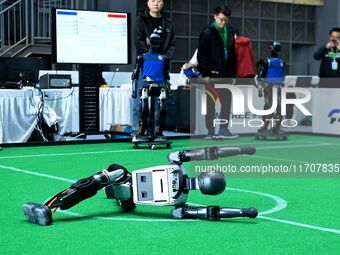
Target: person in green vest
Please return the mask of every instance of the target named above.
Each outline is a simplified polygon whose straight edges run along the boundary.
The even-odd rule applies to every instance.
[[[197,57],[198,63],[197,69],[201,73],[203,78],[207,83],[211,83],[211,78],[234,78],[236,75],[236,63],[235,42],[234,37],[235,31],[229,24],[231,14],[231,10],[226,5],[222,5],[214,8],[214,21],[202,31],[199,38],[198,53]],[[231,94],[227,89],[216,89],[217,93],[220,97],[221,101],[221,113],[219,118],[229,121],[230,117],[231,103],[232,99]],[[208,130],[208,135],[206,138],[211,138],[216,137],[215,131],[213,124],[215,116],[215,109],[214,100],[207,95],[207,103],[206,126]],[[234,138],[238,136],[233,134],[228,129],[228,125],[222,125],[217,136],[217,137],[224,138]]]

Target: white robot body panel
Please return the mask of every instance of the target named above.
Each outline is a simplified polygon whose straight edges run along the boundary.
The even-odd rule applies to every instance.
[[[180,181],[185,173],[184,167],[177,165],[164,165],[160,166],[137,170],[132,172],[132,176],[133,198],[135,204],[154,205],[160,206],[164,206],[184,204],[187,198],[187,194],[182,193]]]
[[[58,193],[43,204],[34,203],[30,202],[23,205],[24,214],[28,221],[41,225],[50,225],[53,221],[53,214],[57,209],[66,210],[76,205],[82,201],[96,195],[99,190],[105,188],[106,196],[111,199],[116,199],[118,205],[125,211],[131,211],[136,208],[136,204],[160,206],[176,206],[172,211],[172,216],[177,219],[198,219],[219,220],[223,218],[245,217],[254,218],[259,214],[255,208],[223,208],[219,206],[187,206],[186,201],[190,190],[200,190],[202,194],[209,195],[217,195],[224,192],[226,185],[225,176],[220,172],[203,172],[197,177],[190,179],[181,163],[198,160],[214,160],[220,157],[227,157],[242,154],[251,155],[255,153],[255,147],[251,146],[233,147],[215,147],[200,148],[192,150],[184,150],[170,153],[167,158],[172,164],[157,166],[136,170],[131,173],[123,166],[116,164],[112,164],[105,169],[95,174],[77,181],[67,188]]]

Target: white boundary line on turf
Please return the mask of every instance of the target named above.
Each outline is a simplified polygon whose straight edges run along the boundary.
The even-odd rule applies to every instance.
[[[292,159],[286,159],[273,157],[269,157],[259,156],[253,155],[250,157],[261,159],[270,160],[274,160],[288,162],[292,163],[293,162],[301,163],[306,164],[313,164],[312,162],[308,161],[303,161]]]
[[[157,219],[139,218],[135,218],[115,217],[109,217],[91,216],[75,212],[73,212],[69,210],[64,210],[66,211],[56,211],[59,213],[72,216],[79,217],[88,217],[92,219],[108,220],[113,221],[123,221],[142,222],[178,222],[193,221],[197,221],[199,220],[187,219],[184,221],[176,219],[165,219],[167,218],[161,219]]]
[[[305,164],[312,164],[312,162],[308,161],[297,160],[293,159],[289,159],[279,158],[273,157],[269,157],[259,156],[253,155],[250,157],[255,158],[262,159],[271,160],[275,160],[287,162],[291,162],[289,163],[295,162]]]
[[[243,192],[248,193],[254,194],[266,197],[273,199],[277,203],[276,207],[273,208],[269,210],[261,212],[259,212],[259,215],[266,215],[274,213],[282,210],[287,207],[288,203],[283,199],[282,198],[275,195],[270,194],[261,192],[247,190],[235,188],[225,188],[228,190]]]
[[[14,167],[10,167],[2,165],[0,165],[0,169],[4,169],[16,172],[25,173],[31,175],[42,177],[47,177],[45,178],[51,179],[58,180],[71,183],[75,183],[77,181],[75,180],[74,180],[66,178],[55,176],[32,171],[20,169]]]
[[[41,157],[67,156],[81,155],[100,154],[115,153],[136,152],[144,152],[149,150],[143,149],[134,149],[132,150],[120,150],[104,151],[100,151],[78,152],[63,153],[43,154],[37,154],[13,156],[8,156],[0,157],[0,160],[3,159],[26,158]],[[304,147],[326,146],[332,145],[328,143],[316,143],[314,144],[300,144],[296,145],[276,146],[258,147],[257,150],[268,149],[272,149],[277,148],[277,149]],[[199,148],[203,147],[220,146],[228,146],[223,144],[218,144],[208,145],[204,144],[200,146],[192,146],[188,145],[187,147],[179,147],[176,149],[190,148]],[[228,145],[229,146],[236,147],[240,145],[247,145],[250,143],[238,143],[240,144]],[[273,142],[269,141],[271,142],[265,143],[268,144],[272,144]]]
[[[295,145],[279,146],[272,146],[260,147],[256,148],[256,150],[260,150],[273,149],[279,149],[283,148],[281,149],[290,148],[301,148],[308,147],[325,146],[329,146],[332,144],[326,143],[318,143],[314,144],[305,144]]]
[[[273,208],[269,210],[261,212],[259,212],[259,215],[265,215],[274,213],[282,210],[286,208],[288,204],[287,201],[286,201],[280,197],[271,194],[260,192],[247,190],[235,188],[226,188],[225,190],[235,191],[253,194],[270,198],[275,201],[277,205]],[[205,205],[193,203],[187,203],[194,206],[203,206]]]
[[[262,215],[269,214],[282,210],[287,206],[287,202],[283,199],[277,196],[270,194],[259,192],[247,190],[232,188],[227,188],[227,190],[237,191],[242,192],[250,193],[270,198],[275,201],[277,205],[273,208],[269,210],[262,212],[259,213]],[[23,173],[36,176],[43,177],[50,179],[58,180],[70,183],[74,183],[77,181],[75,180],[61,177],[50,175],[40,173],[27,170],[20,169],[13,167],[11,167],[0,165],[0,169],[10,170],[11,171]],[[72,212],[70,211],[67,212],[63,211],[67,214],[79,216],[87,216],[81,214]],[[169,219],[162,219],[159,221],[177,221],[179,220]],[[91,218],[103,218],[107,219],[109,218],[103,217],[98,217],[96,216]],[[120,220],[127,219],[125,220],[129,220],[132,218],[120,218]],[[141,221],[144,219],[139,219],[136,221]],[[147,219],[147,221],[151,221],[150,219]],[[157,221],[158,220],[154,220],[152,221]],[[115,219],[117,218],[113,218],[111,219]]]
[[[264,212],[260,212],[259,218],[270,221],[277,222],[300,227],[317,230],[319,231],[340,234],[340,230],[328,228],[321,227],[313,225],[307,224],[291,221],[273,218],[272,217],[262,216],[265,214],[270,214],[278,211],[283,209],[287,206],[287,202],[281,198],[270,194],[260,192],[230,188],[227,189],[231,190],[245,192],[265,196],[273,199],[277,202],[277,206],[271,209]],[[19,169],[17,168],[0,165],[0,168],[12,171],[25,173],[37,176],[44,177],[51,179],[59,180],[72,183],[76,181],[74,180],[55,176]],[[131,221],[140,221],[155,222],[159,221],[170,222],[187,222],[188,220],[183,221],[172,219],[149,219],[129,218],[125,218],[121,217],[117,218],[109,217],[99,217],[95,216],[90,218],[95,218],[104,220]],[[63,211],[63,213],[74,216],[79,216],[88,217],[88,216],[73,212],[69,211]]]
[[[317,226],[313,225],[296,222],[292,221],[279,219],[265,216],[259,215],[258,218],[264,219],[270,221],[282,223],[297,226],[311,229],[318,230],[324,232],[329,232],[337,234],[340,234],[340,230],[327,228]]]
[[[251,157],[260,159],[269,160],[274,160],[288,162],[292,163],[292,162],[296,163],[294,162],[305,164],[316,164],[318,163],[314,163],[310,161],[304,161],[293,159],[288,159],[272,157],[266,157],[262,156],[252,155]]]
[[[133,150],[122,150],[104,151],[98,151],[80,152],[61,153],[45,154],[37,154],[13,156],[10,156],[0,157],[0,161],[2,159],[24,158],[43,157],[65,156],[83,155],[96,154],[116,153],[135,152],[139,152],[137,151],[144,152],[146,151],[142,149],[135,150],[135,149]]]
[[[326,143],[329,143],[331,145],[340,146],[340,141],[339,143],[335,143],[327,141]],[[309,141],[305,140],[301,142],[308,143],[315,143],[315,141]]]
[[[288,204],[287,201],[286,201],[280,197],[271,194],[260,192],[247,190],[243,189],[233,188],[227,188],[224,190],[228,190],[241,192],[253,194],[270,198],[275,201],[277,205],[273,208],[269,210],[261,212],[259,212],[259,215],[265,215],[274,213],[282,210],[286,208]],[[194,203],[190,203],[191,205],[196,206],[205,206],[203,205]]]

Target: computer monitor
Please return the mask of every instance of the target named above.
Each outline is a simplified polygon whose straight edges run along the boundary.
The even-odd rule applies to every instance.
[[[41,60],[40,58],[32,57],[0,57],[0,80],[5,83],[12,82],[22,82],[22,85],[34,85],[38,82],[39,78],[39,72],[40,68]]]
[[[52,62],[61,64],[65,63],[78,64],[129,64],[130,53],[129,28],[129,13],[108,12],[62,9],[54,9],[52,14]]]
[[[306,76],[299,76],[296,78],[296,82],[295,87],[303,87],[307,88],[311,87],[312,82],[312,78],[314,77]]]

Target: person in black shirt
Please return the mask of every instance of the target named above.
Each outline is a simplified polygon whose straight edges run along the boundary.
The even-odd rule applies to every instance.
[[[166,14],[162,10],[164,6],[164,0],[148,0],[147,5],[148,7],[139,14],[136,19],[134,29],[134,37],[137,56],[141,56],[149,51],[149,47],[147,43],[147,39],[156,29],[161,36],[161,41],[160,54],[164,55],[166,58],[170,59],[173,57],[175,50],[175,41],[176,41],[173,23],[168,20]],[[140,110],[140,96],[138,92],[137,92],[137,97],[133,101],[132,135],[134,138],[138,133],[139,128]],[[138,82],[137,91],[144,85],[143,84],[143,79],[140,78]],[[156,135],[162,135],[161,133]]]
[[[141,55],[148,52],[149,48],[146,40],[151,34],[155,29],[161,29],[162,33],[161,53],[170,59],[173,57],[175,50],[175,35],[173,23],[168,20],[166,14],[162,11],[164,4],[164,0],[148,0],[147,2],[148,8],[144,9],[137,17],[136,19],[134,28],[135,44],[137,55]]]
[[[222,5],[214,8],[214,21],[208,26],[204,28],[200,35],[199,40],[197,60],[198,60],[198,70],[202,75],[203,79],[209,84],[212,78],[231,78],[236,76],[236,59],[234,33],[235,31],[229,24],[231,14],[231,10],[226,5]],[[231,108],[231,103],[232,99],[230,91],[223,89],[215,89],[220,94],[222,101],[220,119],[226,119],[229,123]],[[207,96],[207,113],[205,117],[208,134],[207,139],[211,139],[215,137],[215,128],[213,125],[213,121],[215,117],[215,103]],[[235,138],[239,135],[232,134],[227,127],[229,125],[225,125],[219,129],[218,138]]]

